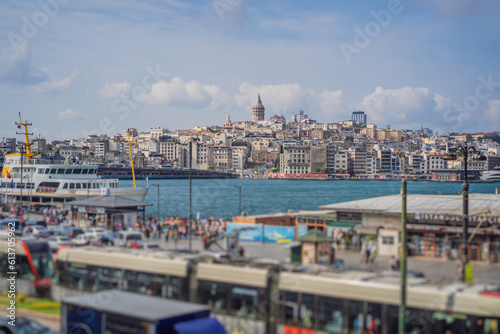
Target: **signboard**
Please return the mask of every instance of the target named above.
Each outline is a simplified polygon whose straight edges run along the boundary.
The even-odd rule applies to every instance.
[[[245,241],[262,242],[262,224],[258,224],[232,223],[228,222],[226,226],[227,230],[227,234],[230,235],[233,230],[240,228],[254,228],[249,230],[240,231],[239,236],[239,241]]]
[[[299,238],[304,235],[307,234],[307,225],[303,224],[298,224],[297,227],[297,234],[298,238]]]
[[[288,227],[282,226],[264,225],[264,242],[269,243],[290,243],[294,238],[294,226]]]
[[[474,270],[474,266],[473,263],[467,263],[465,266],[465,283],[468,284],[472,285],[473,283]]]
[[[101,196],[109,196],[110,193],[108,188],[101,188]]]

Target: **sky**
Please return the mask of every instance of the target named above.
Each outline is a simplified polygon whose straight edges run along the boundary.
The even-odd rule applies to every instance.
[[[151,128],[190,129],[196,126],[222,125],[229,114],[232,121],[251,121],[251,109],[259,92],[266,111],[266,120],[275,114],[285,116],[288,121],[301,109],[313,119],[324,124],[350,119],[351,111],[362,110],[368,115],[368,122],[397,129],[418,129],[422,126],[438,132],[500,131],[500,2],[493,0],[310,1],[294,0],[200,0],[196,1],[162,0],[141,1],[137,0],[53,0],[23,1],[7,0],[0,2],[0,137],[14,137],[19,113],[32,124],[34,135],[48,140],[82,138],[90,134],[117,134],[130,127],[145,131]]]

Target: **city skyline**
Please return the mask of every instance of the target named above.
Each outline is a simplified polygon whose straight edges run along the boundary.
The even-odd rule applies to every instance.
[[[435,133],[495,131],[500,127],[500,73],[495,57],[498,53],[499,5],[493,1],[381,1],[352,4],[322,2],[308,5],[298,1],[265,3],[261,1],[225,0],[179,2],[172,0],[147,3],[111,1],[104,3],[89,1],[82,3],[65,0],[48,0],[29,4],[8,1],[1,4],[0,43],[0,108],[2,137],[14,137],[19,112],[34,125],[33,132],[50,140],[77,138],[93,133],[113,135],[129,127],[144,129],[163,126],[172,130],[223,124],[228,114],[235,121],[250,121],[258,92],[266,109],[266,119],[275,114],[286,116],[287,121],[301,109],[317,122],[330,123],[350,119],[352,110],[364,110],[368,116],[368,123],[391,124],[393,128],[432,128]]]

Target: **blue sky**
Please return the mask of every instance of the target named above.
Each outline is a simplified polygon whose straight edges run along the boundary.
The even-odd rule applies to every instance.
[[[233,120],[251,120],[251,108],[259,90],[266,109],[266,119],[274,114],[283,115],[289,120],[300,108],[319,122],[334,122],[349,119],[352,110],[365,110],[368,120],[382,126],[389,124],[394,128],[431,128],[438,132],[498,131],[500,127],[500,35],[500,5],[494,0],[346,1],[278,1],[218,0],[182,1],[174,0],[140,1],[132,0],[84,1],[66,0],[12,1],[0,3],[0,131],[2,137],[14,136],[18,111],[35,126],[34,133],[50,140],[77,138],[93,133],[116,134],[131,126],[144,130],[161,125],[172,130],[192,128],[198,125],[222,125],[227,115]]]

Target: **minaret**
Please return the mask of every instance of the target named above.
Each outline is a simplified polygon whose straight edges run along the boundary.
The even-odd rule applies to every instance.
[[[258,93],[258,97],[256,102],[252,108],[252,122],[256,122],[263,121],[265,118],[265,108],[262,103],[260,96],[260,93]]]

